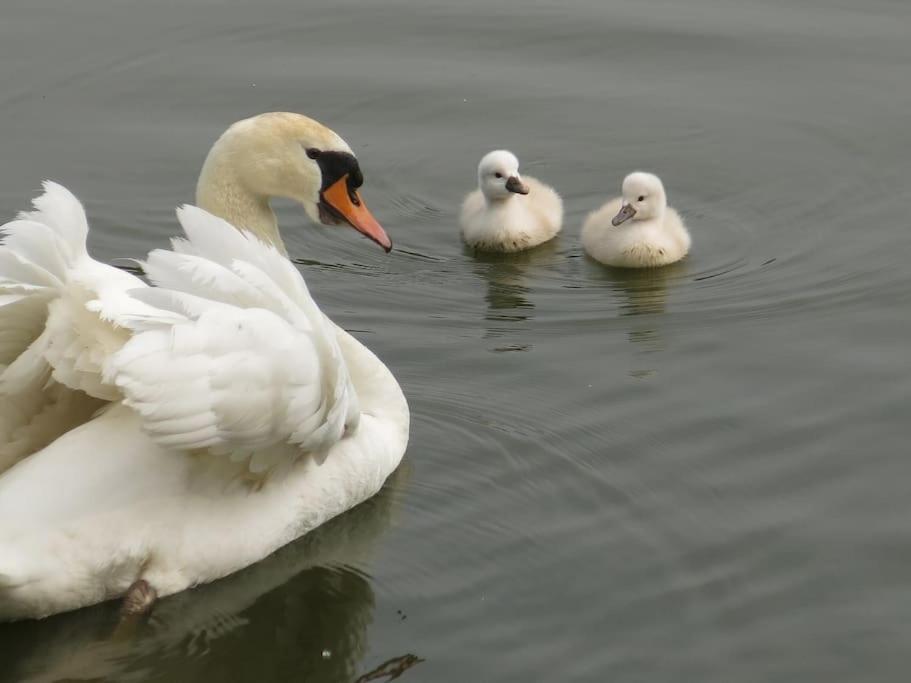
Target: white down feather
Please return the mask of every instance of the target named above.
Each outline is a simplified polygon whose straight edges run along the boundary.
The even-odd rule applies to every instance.
[[[144,430],[161,446],[182,450],[206,449],[236,462],[248,461],[252,473],[260,473],[305,453],[323,454],[359,421],[358,401],[331,325],[312,300],[302,277],[289,261],[273,247],[196,207],[185,207],[177,213],[188,239],[175,241],[175,251],[153,251],[143,268],[157,287],[132,293],[150,307],[144,312],[131,311],[116,320],[136,333],[123,349],[109,357],[105,377],[125,395],[125,403],[140,414]]]

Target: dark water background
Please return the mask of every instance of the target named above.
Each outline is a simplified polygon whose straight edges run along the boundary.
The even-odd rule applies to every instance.
[[[413,410],[412,440],[405,464],[381,496],[247,572],[161,603],[149,623],[132,633],[112,633],[117,607],[103,606],[41,622],[0,627],[0,680],[352,681],[388,660],[411,653],[423,658],[400,681],[870,682],[907,680],[911,619],[911,462],[909,457],[911,298],[911,5],[904,0],[579,0],[543,2],[141,0],[2,0],[0,7],[0,213],[5,220],[27,205],[47,176],[64,183],[85,201],[92,223],[91,248],[102,259],[141,255],[175,233],[174,205],[190,200],[208,146],[231,121],[265,110],[297,110],[326,122],[352,143],[366,172],[365,196],[398,245],[390,257],[352,232],[315,228],[290,204],[279,207],[286,241],[323,309],[376,351],[400,379]],[[518,257],[475,258],[457,240],[456,212],[483,152],[505,146],[519,154],[525,172],[553,183],[568,207],[564,232],[554,245]],[[580,223],[636,168],[658,171],[695,237],[693,255],[678,267],[628,275],[586,261],[577,240]]]

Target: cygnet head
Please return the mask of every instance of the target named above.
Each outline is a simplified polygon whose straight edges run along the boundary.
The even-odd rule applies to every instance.
[[[522,182],[519,172],[519,161],[513,153],[505,150],[497,150],[488,153],[481,159],[478,169],[478,175],[479,187],[484,195],[489,201],[496,200],[504,200],[512,197],[516,194],[526,195],[530,192],[528,186]]]
[[[623,206],[612,220],[613,226],[618,226],[631,218],[635,221],[652,219],[661,217],[665,210],[667,203],[664,187],[659,177],[653,174],[644,172],[635,172],[626,176],[622,185]]]
[[[266,204],[271,197],[287,198],[299,202],[314,221],[329,225],[346,223],[390,251],[391,241],[363,202],[358,191],[364,180],[357,160],[348,144],[333,131],[314,120],[296,113],[274,112],[252,117],[233,124],[212,147],[201,172],[197,189],[197,204],[217,214],[231,211],[231,205],[249,200]]]

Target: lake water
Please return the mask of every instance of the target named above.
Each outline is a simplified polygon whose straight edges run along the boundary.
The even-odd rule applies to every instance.
[[[297,207],[279,205],[285,241],[325,311],[375,350],[399,378],[413,410],[412,439],[404,464],[380,496],[238,576],[161,602],[149,622],[131,632],[117,631],[114,604],[0,629],[0,679],[14,681],[364,681],[399,667],[406,682],[621,681],[719,683],[905,681],[911,626],[911,462],[909,458],[911,299],[911,6],[904,0],[582,0],[527,2],[212,0],[4,0],[0,13],[0,214],[5,220],[27,205],[47,176],[64,183],[84,200],[92,222],[91,249],[102,260],[142,255],[177,231],[172,207],[192,199],[195,178],[210,144],[230,122],[264,110],[298,110],[329,124],[352,143],[366,173],[364,196],[397,245],[390,256],[353,232],[312,227]],[[565,231],[553,245],[515,257],[478,258],[460,246],[456,214],[482,154],[496,146],[515,150],[525,172],[551,182],[566,199]],[[577,239],[582,219],[618,189],[624,173],[638,168],[659,172],[695,238],[692,255],[677,267],[628,275],[586,260]]]

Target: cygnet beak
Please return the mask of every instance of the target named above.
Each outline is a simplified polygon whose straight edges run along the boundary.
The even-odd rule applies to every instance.
[[[505,184],[506,189],[510,192],[523,195],[529,195],[529,187],[521,181],[517,176],[510,176],[507,180]]]
[[[626,204],[621,207],[619,212],[614,216],[611,222],[614,227],[618,226],[636,215],[636,209],[630,204]]]

